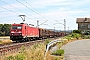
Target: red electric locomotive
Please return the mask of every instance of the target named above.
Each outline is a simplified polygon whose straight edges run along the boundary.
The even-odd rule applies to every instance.
[[[21,24],[12,24],[11,30],[10,33],[10,39],[13,41],[27,41],[31,39],[32,38],[40,37],[39,36],[39,32],[38,28],[32,27],[27,24],[23,23],[19,23]]]

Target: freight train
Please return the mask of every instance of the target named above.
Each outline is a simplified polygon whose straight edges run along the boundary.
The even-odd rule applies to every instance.
[[[62,34],[59,32],[55,32],[54,30],[50,30],[41,28],[33,27],[29,25],[24,23],[19,23],[21,24],[12,24],[10,32],[10,39],[13,41],[19,42],[23,41],[27,41],[35,39],[40,39],[47,38],[60,36]]]

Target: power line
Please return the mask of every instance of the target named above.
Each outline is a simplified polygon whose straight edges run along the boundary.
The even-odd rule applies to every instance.
[[[18,13],[8,9],[1,6],[0,7],[1,8],[2,8],[11,12],[12,12],[16,14],[18,14]]]
[[[17,8],[9,4],[4,1],[1,0],[2,2],[10,6],[10,7],[14,7],[12,8],[19,10],[17,11],[22,11],[22,12],[24,11],[20,10]],[[30,14],[26,13],[27,14],[29,15]],[[30,16],[31,16],[32,15],[30,15]]]
[[[42,17],[46,19],[46,18],[41,15],[35,11],[24,4],[17,0],[16,1],[23,5],[30,10]]]
[[[10,7],[14,7],[12,8],[19,10],[17,11],[22,11],[22,12],[24,11],[20,10],[17,8],[9,4],[4,1],[1,0],[2,2],[10,6]],[[17,13],[13,11],[5,8],[1,7],[2,8],[10,11],[15,13]],[[30,14],[26,13],[26,14],[32,16]],[[30,19],[32,18],[26,17]]]
[[[40,12],[27,2],[28,1],[23,0],[24,2],[30,6],[35,10],[40,13]],[[42,15],[46,17],[48,17],[43,14]],[[49,17],[49,19],[50,19],[50,18]]]

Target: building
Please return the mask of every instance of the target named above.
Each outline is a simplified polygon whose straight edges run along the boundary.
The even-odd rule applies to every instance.
[[[76,22],[78,25],[78,30],[81,30],[82,32],[82,33],[86,31],[89,31],[90,29],[90,18],[77,18]]]

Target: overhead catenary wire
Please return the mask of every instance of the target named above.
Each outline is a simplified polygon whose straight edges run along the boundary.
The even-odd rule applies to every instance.
[[[32,9],[20,2],[21,1],[15,0],[18,2],[28,8],[32,11],[39,15],[40,16],[46,19],[44,16],[46,15],[43,16],[38,13]],[[14,7],[13,8],[18,10],[19,11],[23,11],[21,10],[20,10],[17,8],[13,6],[2,0],[1,0],[2,2],[10,6],[10,7]],[[22,1],[24,1],[29,5],[36,10],[36,9],[29,4],[24,0]],[[29,15],[30,14],[26,13],[27,14]],[[6,9],[5,7],[4,9]],[[7,10],[8,10],[8,9],[7,8]],[[10,9],[10,11],[11,11],[11,10]],[[32,15],[30,15],[30,16],[31,16]]]
[[[43,16],[29,7],[17,0],[15,0],[27,8],[40,16],[44,18],[48,21],[48,19],[47,19]]]
[[[31,16],[31,15],[27,13],[22,11],[23,10],[20,10],[17,8],[13,6],[2,0],[1,0],[2,2],[10,6],[11,7],[12,7],[17,10],[26,14]],[[27,17],[30,19],[32,18]]]
[[[32,5],[27,2],[28,1],[23,0],[24,2],[30,6],[39,13],[41,13],[36,9],[32,6]],[[40,15],[42,15],[50,19],[49,17],[48,17],[43,14]]]
[[[0,7],[1,8],[2,8],[9,11],[19,15],[18,13],[9,9],[5,8],[1,6]]]

